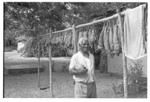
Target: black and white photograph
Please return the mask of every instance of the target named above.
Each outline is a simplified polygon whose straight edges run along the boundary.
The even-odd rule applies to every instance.
[[[132,99],[130,98],[139,99],[148,99],[148,90],[147,81],[148,77],[147,68],[147,52],[148,20],[148,2],[74,2],[44,2],[40,1],[34,2],[23,2],[19,1],[15,2],[3,2],[3,98],[95,98],[100,99],[98,98]]]

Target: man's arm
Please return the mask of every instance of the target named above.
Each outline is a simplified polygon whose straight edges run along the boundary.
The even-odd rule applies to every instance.
[[[79,65],[76,61],[76,57],[74,55],[71,59],[69,67],[69,72],[74,75],[79,75],[84,74],[88,71],[87,70],[83,65]]]
[[[77,69],[77,65],[76,67],[70,68],[69,67],[69,72],[73,75],[77,75],[86,74],[87,73],[87,69],[81,66],[80,68],[78,67]]]

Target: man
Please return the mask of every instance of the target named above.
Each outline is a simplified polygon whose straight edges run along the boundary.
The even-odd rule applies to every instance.
[[[89,51],[89,43],[87,38],[80,38],[78,43],[79,47],[79,51],[75,54],[72,56],[69,68],[70,73],[73,75],[74,83],[75,81],[74,86],[74,97],[79,98],[95,98],[97,97],[96,88],[95,78],[94,69],[94,57]]]

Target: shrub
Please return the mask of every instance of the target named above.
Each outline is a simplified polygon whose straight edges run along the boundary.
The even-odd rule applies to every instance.
[[[142,72],[143,66],[140,61],[136,61],[138,62],[134,62],[133,61],[134,65],[130,65],[129,68],[128,77],[128,81],[134,84],[136,84],[139,78],[142,77],[143,71]]]
[[[16,47],[17,45],[17,44],[14,33],[9,31],[5,31],[4,34],[5,35],[4,38],[4,46],[7,47],[11,46]]]
[[[132,63],[134,64],[129,66],[128,75],[128,92],[129,96],[131,94],[136,94],[143,91],[147,91],[147,78],[142,77],[143,71],[142,72],[143,66],[140,61],[136,61]],[[114,92],[117,96],[119,94],[123,95],[123,90],[124,92],[123,87],[123,82],[122,82],[118,84],[117,85],[113,83],[112,86],[112,88]]]

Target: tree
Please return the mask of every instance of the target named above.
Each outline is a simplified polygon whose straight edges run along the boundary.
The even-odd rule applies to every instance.
[[[42,34],[48,32],[47,29],[49,29],[51,27],[53,29],[60,30],[58,29],[63,29],[64,27],[62,23],[62,17],[65,9],[66,9],[64,5],[61,3],[26,3],[20,2],[22,3],[13,2],[9,2],[4,4],[5,10],[5,28],[4,30],[11,27],[8,26],[11,21],[16,21],[17,29],[21,29],[22,31],[30,33],[29,34],[29,36],[35,36],[39,34]],[[9,25],[15,27],[15,23],[11,24]]]
[[[52,28],[52,31],[61,30],[71,26],[74,24],[77,25],[84,23],[90,22],[96,19],[100,19],[105,17],[110,16],[116,13],[116,8],[119,8],[121,11],[127,8],[133,8],[143,3],[99,3],[95,2],[91,3],[85,3],[81,2],[77,3],[71,2],[56,2],[58,3],[50,2],[29,2],[31,3],[25,2],[5,2],[4,5],[4,29],[5,33],[3,34],[7,35],[9,35],[4,37],[8,37],[10,34],[13,35],[13,40],[17,36],[23,35],[30,36],[35,38],[39,35],[42,35],[48,33],[50,28]],[[35,44],[37,40],[35,40]]]
[[[20,2],[5,2],[4,5],[4,21],[5,41],[5,45],[11,45],[11,43],[9,44],[6,42],[14,41],[16,36],[24,35],[27,36],[33,37],[33,41],[30,42],[37,43],[35,42],[39,40],[35,40],[37,36],[43,34],[45,34],[49,32],[49,28],[53,28],[51,29],[56,30],[64,29],[64,26],[62,22],[62,19],[66,9],[63,3],[42,3],[38,2],[34,3]],[[33,47],[34,49],[34,46],[30,46]],[[29,44],[27,45],[32,45],[30,44]],[[27,48],[29,48],[28,46]]]
[[[132,3],[123,3],[119,2],[115,3],[116,2],[112,3],[111,2],[105,3],[106,2],[101,3],[99,2],[85,3],[81,2],[79,3],[68,2],[67,4],[66,2],[66,6],[70,9],[68,9],[68,13],[66,17],[63,19],[68,19],[65,21],[68,21],[71,25],[74,24],[78,25],[79,24],[90,22],[94,20],[95,19],[100,19],[105,17],[110,16],[116,13],[116,10],[117,8],[121,10],[119,11],[122,11],[128,8],[133,8],[139,5],[143,4],[143,2],[139,3],[138,2]]]
[[[60,30],[65,28],[66,27],[65,23],[68,23],[69,25],[70,26],[74,24],[77,25],[82,23],[86,23],[91,21],[94,19],[99,19],[104,17],[109,16],[115,13],[116,13],[116,8],[123,9],[130,8],[128,7],[132,8],[141,4],[142,3],[96,3],[98,2],[90,3],[75,3],[71,2],[63,3],[58,3],[48,2],[50,3],[44,2],[34,2],[36,3],[30,2],[32,3],[24,2],[5,2],[4,5],[5,19],[4,17],[5,23],[4,30],[7,29],[18,29],[23,31],[24,32],[29,33],[29,35],[34,36],[41,34],[47,33],[49,28],[51,27],[53,31],[54,30]]]

